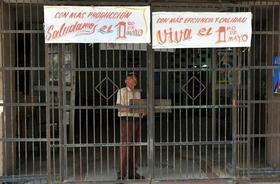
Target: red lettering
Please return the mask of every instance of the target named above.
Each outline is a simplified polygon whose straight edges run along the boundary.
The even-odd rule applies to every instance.
[[[175,31],[171,28],[168,29],[170,30],[164,30],[163,33],[159,30],[156,35],[158,43],[161,44],[163,44],[167,42],[165,41],[169,41],[169,43],[174,43],[172,42],[178,43],[182,41],[190,40],[192,38],[191,35],[192,30],[187,28],[188,29],[180,30],[175,30]]]
[[[185,29],[184,34],[184,40],[188,40],[192,38],[191,35],[192,30],[190,29]]]
[[[225,27],[222,26],[221,28],[220,26],[217,32],[218,36],[218,39],[216,43],[225,42],[226,42],[226,32]]]
[[[109,26],[105,25],[103,26],[98,30],[102,33],[108,33],[112,32],[112,25]]]
[[[67,17],[69,13],[70,12],[57,12],[54,17],[55,18],[67,18]]]
[[[47,41],[51,40],[51,36],[52,36],[51,32],[54,28],[54,26],[52,25],[48,27],[50,28],[47,29],[47,33],[46,40],[49,40]]]
[[[117,24],[118,30],[117,39],[122,38],[126,38],[126,22],[120,22]]]
[[[88,13],[84,12],[72,12],[69,16],[69,18],[84,18],[84,16]]]
[[[169,19],[170,18],[158,18],[156,23],[167,23]]]
[[[211,30],[212,32],[212,28],[211,27],[209,28],[201,28],[198,32],[198,36],[202,36],[200,37],[204,36],[208,36],[212,34]]]
[[[164,30],[164,40],[162,40],[161,33],[160,29],[157,33],[157,39],[160,45],[161,44],[167,43],[166,42],[167,37],[166,39],[167,36],[166,35],[166,30]]]
[[[55,18],[59,18],[59,12],[57,12],[54,17]]]
[[[94,33],[97,26],[96,24],[92,23],[82,23],[76,22],[76,23],[71,25],[67,25],[64,23],[57,29],[55,29],[54,25],[52,25],[47,28],[46,35],[46,40],[49,41],[53,39],[55,39],[71,33],[76,33],[76,35],[88,34],[92,34]]]
[[[244,42],[248,40],[248,36],[249,35],[245,34],[243,36],[242,34],[242,39]]]
[[[175,42],[178,43],[182,40],[182,37],[183,33],[182,32],[184,31],[180,30],[178,34],[178,31],[175,31]],[[178,35],[180,32],[180,36],[178,39]]]

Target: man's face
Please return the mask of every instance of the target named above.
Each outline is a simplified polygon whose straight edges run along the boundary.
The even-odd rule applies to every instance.
[[[128,76],[126,80],[126,83],[127,87],[131,88],[129,89],[134,89],[137,84],[137,78],[134,76]]]

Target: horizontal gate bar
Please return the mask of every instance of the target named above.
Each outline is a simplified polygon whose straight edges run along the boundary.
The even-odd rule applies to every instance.
[[[86,144],[80,143],[82,144],[63,144],[65,145],[59,144],[51,145],[51,147],[63,147],[72,148],[76,147],[79,148],[86,147],[84,148],[91,147],[111,147],[130,146],[147,146],[147,143],[129,143],[125,144],[115,143],[95,143],[91,144],[85,143]],[[192,142],[166,142],[158,143],[160,142],[155,142],[155,146],[181,146],[198,145],[222,145],[220,144],[227,145],[225,144],[229,145],[234,143],[231,141],[194,141]],[[247,143],[247,141],[236,141],[236,143],[242,144]]]
[[[0,30],[0,33],[3,34],[43,34],[44,32],[44,30]]]
[[[63,147],[72,148],[76,147],[80,148],[85,147],[115,147],[119,146],[117,147],[126,146],[146,146],[149,144],[147,143],[125,143],[127,144],[121,143],[123,144],[119,143],[96,143],[88,144],[90,143],[87,143],[83,144],[63,144],[63,145],[61,144],[51,145],[51,147]]]
[[[224,145],[229,144],[233,144],[233,141],[198,141],[200,142],[197,141],[193,142],[168,142],[160,143],[156,142],[155,145],[156,146],[181,146],[198,145],[219,145],[223,144]],[[242,144],[247,143],[247,141],[236,141],[234,142]]]
[[[280,137],[280,134],[278,133],[268,133],[264,134],[243,134],[235,136],[238,138],[261,138],[276,137]]]
[[[0,138],[0,141],[7,142],[47,142],[47,138]],[[49,140],[52,142],[55,141],[59,141],[59,139],[58,139],[53,138]]]
[[[0,176],[0,181],[3,182],[27,182],[34,181],[43,180],[47,180],[47,176],[45,175],[37,175],[39,176],[33,175],[29,176],[23,175],[13,175],[11,176]]]
[[[230,105],[201,105],[185,106],[181,106],[177,105],[179,106],[155,106],[155,109],[182,109],[180,110],[189,109],[222,109],[231,108],[234,106]],[[117,107],[115,106],[78,106],[73,106],[67,105],[69,106],[57,106],[51,107],[55,109],[60,109],[62,108],[66,110],[81,110],[85,109],[94,110],[99,110],[103,109],[107,110],[111,109],[117,109]],[[128,107],[132,109],[142,107],[142,108],[146,108],[146,106],[140,106],[136,107]],[[248,107],[245,105],[237,105],[237,107]],[[17,105],[12,105],[15,106]],[[163,112],[162,114],[164,114]]]

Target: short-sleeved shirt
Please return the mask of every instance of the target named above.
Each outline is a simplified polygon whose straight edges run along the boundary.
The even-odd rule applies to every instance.
[[[119,89],[117,95],[117,99],[116,104],[118,105],[129,106],[129,103],[130,99],[140,99],[141,97],[140,91],[136,90],[132,91],[130,88],[126,87],[124,88]],[[123,112],[118,112],[118,117],[140,117],[140,115],[139,113]]]

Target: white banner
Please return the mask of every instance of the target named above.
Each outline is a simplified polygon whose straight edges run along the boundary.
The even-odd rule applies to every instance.
[[[251,42],[252,28],[251,24],[252,20],[252,14],[249,12],[226,13],[204,12],[152,12],[152,23],[153,27],[152,30],[153,38],[152,42],[153,48],[200,48],[223,47],[251,47]]]
[[[79,6],[44,6],[44,20],[45,42],[48,43],[150,43],[150,7],[148,6],[122,7],[124,6],[101,6],[97,7]]]

